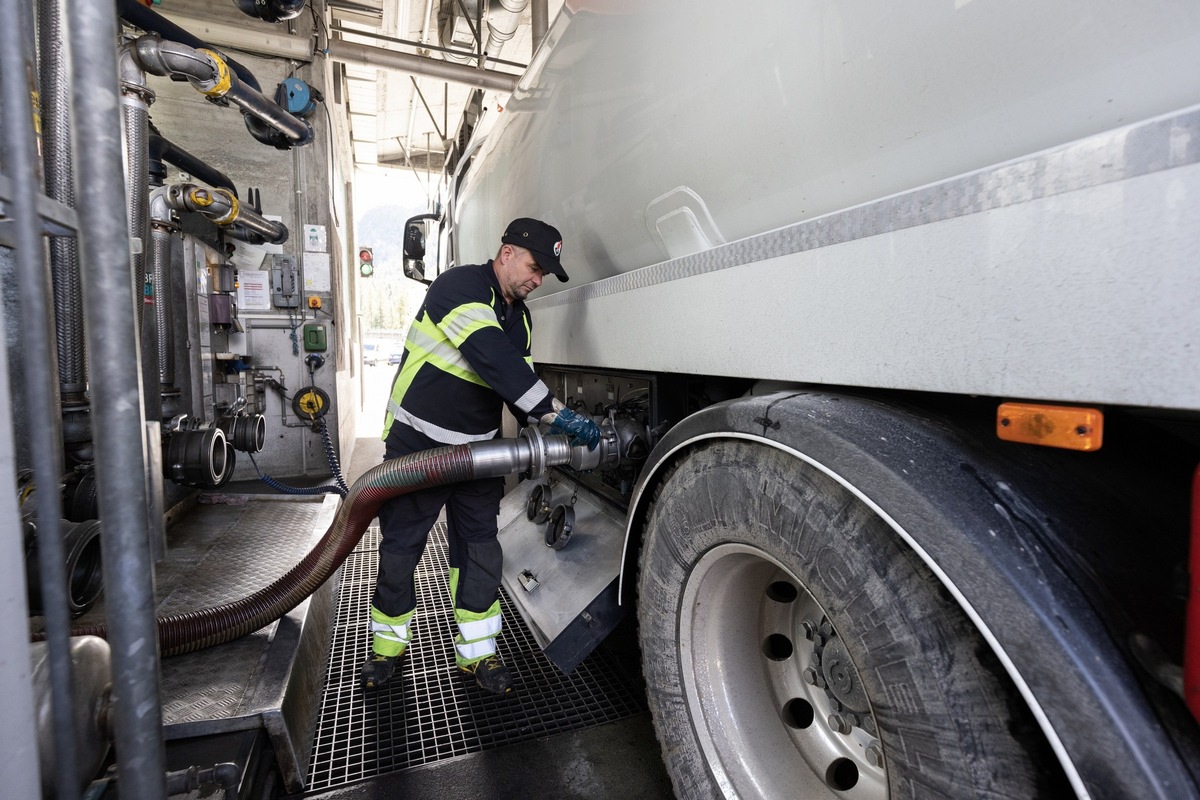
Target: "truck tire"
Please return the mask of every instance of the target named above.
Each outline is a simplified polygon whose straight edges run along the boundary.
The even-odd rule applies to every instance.
[[[1043,738],[989,649],[932,573],[877,514],[839,483],[801,459],[771,447],[738,440],[720,440],[700,446],[685,457],[661,483],[648,516],[639,577],[639,625],[648,698],[667,769],[679,798],[1028,798],[1047,796],[1038,781],[1046,756]]]

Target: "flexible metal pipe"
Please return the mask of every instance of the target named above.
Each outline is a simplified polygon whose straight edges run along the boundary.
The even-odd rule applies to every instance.
[[[130,240],[124,193],[117,65],[112,45],[118,38],[113,0],[72,0],[68,33],[76,130],[88,133],[76,138],[76,172],[85,319],[94,415],[95,460],[100,512],[106,529],[101,544],[109,643],[112,651],[114,744],[120,760],[122,796],[152,799],[165,797],[165,748],[162,738],[159,663],[155,642],[153,574],[147,509],[148,503],[140,376],[140,355],[135,313],[130,294]]]
[[[12,206],[7,210],[14,220],[14,256],[21,306],[22,357],[33,364],[54,364],[49,278],[43,255],[40,222],[36,212],[39,182],[37,142],[30,98],[36,87],[31,80],[37,73],[30,46],[33,39],[32,5],[25,2],[5,0],[2,11],[7,24],[0,25],[0,88],[3,112],[0,116],[3,133],[0,148],[5,172],[12,182]],[[25,373],[24,390],[30,419],[22,421],[29,429],[30,458],[37,488],[35,502],[37,524],[41,535],[39,569],[45,590],[43,594],[52,686],[51,712],[57,729],[53,740],[59,764],[74,765],[79,749],[72,713],[73,701],[64,547],[62,540],[58,457],[61,442],[56,439],[57,411],[55,377],[49,369],[31,369]],[[65,767],[53,779],[61,798],[77,797],[78,787],[73,786],[73,776]],[[29,659],[28,651],[9,653],[8,657]]]
[[[305,145],[313,140],[313,130],[307,121],[294,116],[252,87],[241,82],[236,72],[232,72],[224,58],[214,51],[197,49],[183,43],[163,41],[157,34],[147,34],[132,42],[138,62],[146,71],[159,76],[183,76],[199,91],[210,97],[227,99],[249,114],[277,130],[291,145]]]
[[[131,44],[122,45],[119,57],[119,71],[121,82],[121,100],[127,172],[125,177],[126,207],[132,251],[131,257],[132,287],[139,332],[144,324],[144,305],[142,298],[146,277],[145,251],[149,243],[149,221],[148,216],[149,194],[148,141],[149,105],[154,101],[154,95],[146,86],[145,74],[136,59]]]
[[[66,42],[61,3],[56,0],[40,0],[38,7],[38,39],[41,56],[40,75],[43,140],[43,160],[47,195],[72,208],[75,204],[67,75]],[[81,280],[79,270],[78,243],[74,237],[52,237],[49,242],[54,294],[59,381],[62,398],[69,402],[83,402],[86,388],[86,354],[83,325]]]
[[[203,214],[215,224],[226,228],[228,233],[236,238],[246,238],[246,232],[257,234],[272,244],[281,244],[287,241],[289,233],[287,227],[281,222],[269,220],[239,202],[237,198],[225,189],[209,189],[192,184],[177,184],[169,187],[167,194],[167,203],[176,210]]]
[[[324,583],[357,545],[381,505],[386,499],[421,489],[479,478],[498,477],[526,470],[538,475],[548,467],[568,463],[585,470],[617,457],[612,440],[604,440],[595,451],[570,447],[565,436],[542,437],[535,429],[526,429],[518,439],[496,440],[428,450],[383,462],[356,481],[324,536],[304,559],[273,584],[241,600],[201,610],[160,617],[157,622],[160,649],[164,655],[183,654],[229,641],[256,631],[287,613]],[[73,635],[106,636],[106,625],[75,628]]]
[[[164,394],[175,392],[175,342],[172,307],[173,289],[170,265],[172,237],[178,229],[167,201],[165,187],[157,186],[151,191],[150,202],[151,237],[150,264],[155,294],[155,324],[160,392]]]

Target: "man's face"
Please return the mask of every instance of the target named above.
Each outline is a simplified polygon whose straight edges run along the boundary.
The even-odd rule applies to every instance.
[[[511,303],[515,300],[525,300],[530,293],[541,285],[545,273],[537,264],[530,251],[517,246],[505,244],[501,249],[499,259],[495,262],[497,277],[507,302]]]

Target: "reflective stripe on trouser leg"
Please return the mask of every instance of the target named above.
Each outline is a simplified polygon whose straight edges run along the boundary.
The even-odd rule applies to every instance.
[[[372,605],[370,612],[370,629],[372,633],[372,648],[374,653],[385,656],[398,656],[402,654],[407,646],[411,642],[412,634],[410,623],[415,613],[415,609],[397,617],[390,617],[384,614]]]
[[[461,667],[468,666],[496,654],[495,639],[501,630],[502,620],[499,601],[496,601],[490,608],[483,612],[474,612],[459,608],[455,608],[455,619],[458,624],[459,632],[455,639],[456,663]]]

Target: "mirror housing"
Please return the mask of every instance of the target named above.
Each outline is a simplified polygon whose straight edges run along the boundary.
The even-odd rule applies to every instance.
[[[428,284],[433,281],[425,278],[425,270],[424,257],[426,253],[425,240],[424,222],[428,220],[439,220],[441,215],[428,213],[414,216],[408,219],[405,224],[403,247],[404,254],[403,263],[403,271],[406,277]]]

